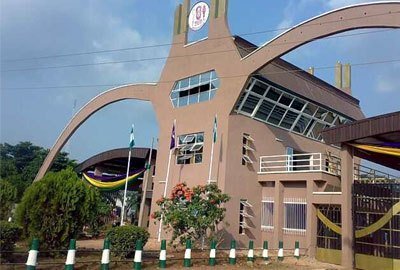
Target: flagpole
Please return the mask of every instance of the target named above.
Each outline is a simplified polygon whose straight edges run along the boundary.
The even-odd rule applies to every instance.
[[[124,196],[123,199],[121,213],[121,221],[120,226],[122,226],[124,225],[123,221],[125,209],[126,202],[126,198],[128,181],[130,167],[131,151],[135,143],[134,142],[134,125],[132,124],[131,132],[130,136],[129,151],[127,168],[125,182]]]
[[[207,184],[210,184],[211,182],[211,177],[213,161],[213,155],[214,151],[215,139],[216,134],[215,133],[217,132],[216,127],[216,121],[217,115],[215,115],[215,117],[213,125],[212,141],[211,154],[209,170],[209,175],[208,179]]]
[[[128,179],[130,167],[131,152],[131,148],[129,148],[129,152],[128,159],[127,169],[125,183],[124,195],[122,204],[121,217],[121,221],[120,226],[122,226],[124,225],[123,221],[125,208],[126,201],[127,187],[128,183]]]
[[[167,189],[169,177],[170,169],[171,158],[173,149],[175,149],[175,140],[174,143],[174,148],[170,148],[169,157],[168,162],[166,179],[164,189],[163,198],[165,198],[167,193]],[[162,241],[161,240],[161,232],[163,220],[163,216],[161,216],[158,233],[158,242]],[[175,128],[176,120],[175,118],[173,125],[173,132],[175,132]],[[175,134],[172,135],[175,136]],[[174,140],[176,139],[174,138],[173,138]]]

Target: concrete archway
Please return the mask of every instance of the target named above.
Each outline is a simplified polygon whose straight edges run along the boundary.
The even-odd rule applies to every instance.
[[[246,70],[250,73],[255,71],[266,65],[274,59],[283,55],[301,46],[310,42],[324,37],[351,30],[369,28],[400,28],[400,2],[389,1],[387,2],[379,2],[349,6],[328,12],[303,22],[279,35],[242,59],[244,65],[246,65]]]
[[[135,85],[127,85],[114,88],[100,94],[91,100],[78,111],[64,129],[54,144],[42,165],[37,174],[34,181],[40,180],[50,168],[53,163],[55,158],[67,141],[82,124],[92,115],[102,108],[112,103],[127,99],[135,99],[153,102],[155,89],[156,89],[156,84],[139,84]]]

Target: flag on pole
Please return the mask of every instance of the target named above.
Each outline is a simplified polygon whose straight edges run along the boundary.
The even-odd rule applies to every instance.
[[[213,143],[215,143],[217,139],[217,116],[215,115],[213,130]]]
[[[170,149],[171,150],[175,148],[175,121],[174,121],[171,134]]]
[[[134,139],[134,125],[132,125],[130,136],[130,140],[129,147],[131,149],[133,148],[135,144]]]

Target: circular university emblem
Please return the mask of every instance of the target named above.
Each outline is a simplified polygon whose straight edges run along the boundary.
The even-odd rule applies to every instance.
[[[201,1],[201,2],[196,3],[192,8],[189,15],[188,23],[190,28],[194,31],[196,31],[202,28],[207,21],[209,16],[209,11],[210,11],[209,7],[207,3]]]

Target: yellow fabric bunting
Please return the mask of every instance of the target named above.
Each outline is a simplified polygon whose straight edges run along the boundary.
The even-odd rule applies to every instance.
[[[111,182],[105,182],[99,181],[90,177],[85,173],[83,173],[83,175],[86,181],[87,181],[92,185],[99,188],[115,188],[125,183],[126,179],[122,179],[117,181]],[[141,174],[142,174],[144,170],[128,177],[128,181],[129,181],[136,178]]]

